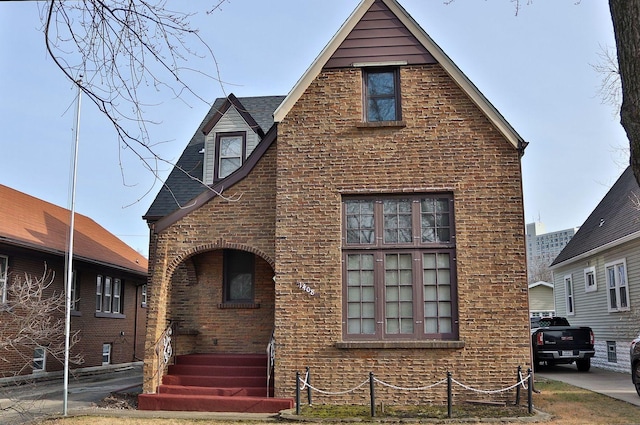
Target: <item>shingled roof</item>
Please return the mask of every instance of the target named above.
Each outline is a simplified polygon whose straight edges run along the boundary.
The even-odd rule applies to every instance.
[[[70,217],[70,210],[55,205],[0,184],[0,242],[63,256],[67,252]],[[74,223],[74,258],[80,260],[112,267],[146,276],[148,265],[146,258],[91,219],[76,212]]]
[[[569,242],[552,263],[551,268],[567,261],[574,260],[583,255],[588,255],[630,238],[640,237],[640,211],[639,207],[640,195],[640,188],[634,177],[631,167],[628,167],[616,182]]]
[[[200,194],[208,190],[203,184],[192,178],[203,179],[203,156],[200,152],[204,149],[205,139],[204,128],[221,109],[228,98],[218,98],[214,103],[194,134],[163,186],[143,218],[149,221],[155,221],[169,214],[186,205]],[[241,97],[237,99],[259,126],[263,133],[267,133],[274,123],[273,113],[286,96],[261,96],[259,97]]]

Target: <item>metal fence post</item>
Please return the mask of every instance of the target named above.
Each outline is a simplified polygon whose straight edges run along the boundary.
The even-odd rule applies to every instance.
[[[370,372],[369,376],[370,384],[370,399],[371,407],[370,405],[371,411],[371,417],[375,417],[375,402],[374,381],[374,376],[373,372]]]
[[[310,382],[311,384],[310,375],[310,367],[306,367],[306,381],[307,391],[308,405],[311,406],[312,404],[312,392]]]
[[[528,410],[529,414],[533,414],[533,403],[532,399],[533,389],[533,377],[532,370],[530,367],[527,371],[528,375]]]
[[[452,418],[452,374],[449,370],[447,373],[447,412],[448,418]]]
[[[300,374],[297,370],[296,375],[296,415],[300,415]]]
[[[521,374],[522,368],[520,364],[517,369],[517,380],[518,384],[516,388],[516,396],[515,403],[516,407],[520,402],[521,388],[522,383],[521,382],[522,378]]]

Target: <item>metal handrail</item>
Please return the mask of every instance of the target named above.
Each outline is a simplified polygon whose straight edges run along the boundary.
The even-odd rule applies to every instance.
[[[274,366],[275,360],[275,328],[272,332],[271,337],[266,349],[267,355],[267,397],[269,397],[269,392],[271,376],[271,372]]]

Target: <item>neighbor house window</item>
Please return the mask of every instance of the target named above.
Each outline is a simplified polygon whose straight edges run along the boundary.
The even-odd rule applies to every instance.
[[[96,312],[118,315],[122,315],[123,289],[123,283],[121,279],[98,275],[96,281]]]
[[[606,276],[608,307],[608,312],[623,311],[629,310],[629,291],[627,279],[626,264],[626,260],[619,260],[617,261],[605,264]]]
[[[111,362],[112,344],[108,343],[104,343],[102,347],[102,366],[106,365],[111,364]]]
[[[71,300],[70,307],[71,311],[75,311],[75,312],[79,311],[79,295],[77,281],[77,273],[78,272],[74,271],[72,277],[70,292],[70,302]]]
[[[595,267],[590,267],[584,270],[585,288],[585,292],[593,292],[597,290],[597,284],[596,280]]]
[[[400,109],[399,80],[399,72],[397,68],[391,68],[377,69],[363,69],[364,82],[365,104],[365,119],[369,122],[392,121],[397,121],[401,119]]]
[[[226,177],[235,171],[241,166],[246,155],[246,132],[236,132],[234,133],[220,133],[216,134],[216,165],[215,174],[217,179],[221,179]]]
[[[141,307],[147,307],[147,286],[145,283],[141,288]]]
[[[5,304],[7,301],[7,293],[8,287],[7,289],[8,275],[8,257],[4,256],[0,256],[0,303]]]
[[[255,261],[255,255],[249,252],[237,250],[228,249],[224,251],[224,301],[231,303],[253,303],[254,297]]]
[[[38,372],[42,372],[46,370],[46,347],[37,347],[34,349],[34,353],[32,365],[33,371],[34,373]]]
[[[565,287],[566,315],[574,315],[575,313],[574,297],[572,281],[572,276],[567,274],[564,278]]]
[[[392,196],[377,198],[344,198],[343,203],[343,278],[344,304],[343,310],[344,324],[343,335],[347,339],[457,339],[457,310],[455,256],[455,241],[453,221],[453,198],[449,193],[409,196]]]

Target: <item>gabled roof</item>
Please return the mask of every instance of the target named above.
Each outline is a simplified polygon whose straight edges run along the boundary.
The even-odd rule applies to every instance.
[[[220,113],[224,107],[228,108],[233,104],[242,107],[241,114],[249,115],[265,134],[274,125],[273,112],[282,101],[284,96],[236,97],[231,94],[226,98],[219,98],[215,101],[178,160],[174,168],[143,218],[149,221],[155,221],[185,207],[192,205],[202,206],[202,198],[195,201],[198,196],[206,192],[213,193],[197,179],[203,179],[203,152],[205,141],[205,127],[221,117]],[[229,188],[229,181],[235,173],[222,181],[225,189]]]
[[[541,286],[553,289],[554,288],[554,284],[543,281],[539,281],[537,282],[528,284],[528,288],[531,289]]]
[[[632,171],[631,167],[628,167],[616,182],[564,248],[551,264],[551,268],[556,268],[564,263],[576,261],[627,241],[640,237],[640,211],[638,207],[639,202],[640,190]]]
[[[55,205],[0,184],[0,242],[56,255],[63,255],[67,252],[70,217],[70,210]],[[74,223],[74,258],[80,260],[115,268],[146,276],[148,263],[146,258],[88,217],[76,213]]]
[[[281,122],[311,83],[318,75],[363,17],[375,3],[381,3],[390,10],[443,68],[458,85],[483,112],[493,124],[515,148],[522,150],[528,145],[495,108],[431,38],[416,22],[396,0],[362,0],[358,6],[299,80],[275,112],[274,117],[275,122]]]
[[[249,112],[233,94],[230,94],[224,101],[221,107],[214,112],[212,117],[203,127],[202,131],[205,136],[208,135],[215,126],[228,110],[233,105],[248,126],[261,137],[264,137],[264,132],[260,126],[255,120]]]

